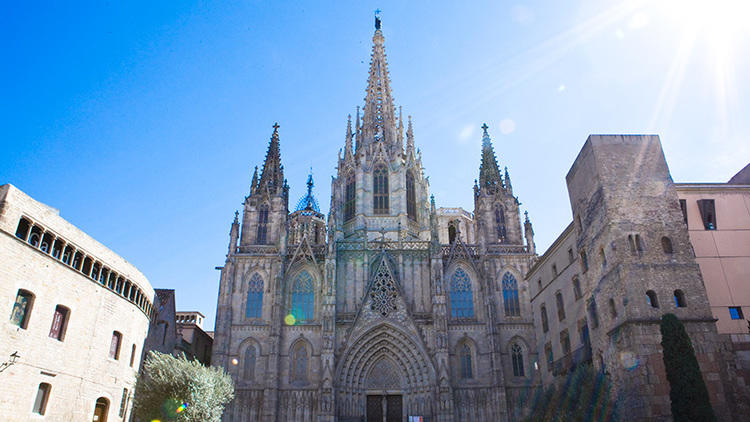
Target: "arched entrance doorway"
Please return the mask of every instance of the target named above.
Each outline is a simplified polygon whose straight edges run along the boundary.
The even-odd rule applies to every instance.
[[[384,323],[367,331],[352,342],[337,369],[337,415],[340,420],[359,420],[363,418],[369,422],[400,422],[406,420],[406,416],[419,416],[432,417],[437,409],[433,408],[436,402],[437,390],[435,370],[423,347],[408,333],[388,323]]]
[[[106,422],[109,408],[109,400],[101,396],[96,402],[93,419],[92,418],[92,422]]]

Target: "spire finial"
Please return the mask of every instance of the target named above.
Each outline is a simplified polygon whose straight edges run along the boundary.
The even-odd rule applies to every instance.
[[[310,171],[308,176],[307,185],[308,191],[308,195],[311,195],[312,193],[312,189],[314,185],[312,171],[312,167],[310,167]]]
[[[274,128],[274,133],[277,133],[280,126],[276,121],[272,127]]]
[[[375,28],[376,30],[380,30],[381,28],[381,22],[380,15],[381,11],[380,9],[376,9],[374,12],[375,16]]]
[[[239,214],[237,210],[236,209],[234,219],[234,223],[238,223],[238,214]]]
[[[480,127],[482,128],[484,133],[483,134],[484,136],[488,136],[488,132],[487,131],[489,127],[486,123],[486,122]]]

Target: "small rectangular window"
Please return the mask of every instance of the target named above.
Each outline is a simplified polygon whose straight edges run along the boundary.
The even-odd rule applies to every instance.
[[[119,356],[122,337],[121,333],[115,331],[112,336],[110,348],[109,353],[109,357],[112,359],[119,360]]]
[[[563,355],[568,355],[571,351],[571,344],[567,328],[566,330],[563,330],[560,334],[560,340],[561,346],[563,353]]]
[[[582,292],[581,291],[579,278],[577,276],[573,278],[573,287],[575,300],[579,300],[582,296]]]
[[[744,319],[744,316],[741,307],[729,307],[729,311],[730,313],[731,319],[735,320]]]
[[[552,267],[553,277],[557,277],[558,274],[558,270],[556,264],[552,264]]]
[[[59,341],[63,341],[64,340],[68,317],[69,313],[68,309],[63,306],[57,305],[53,317],[52,323],[49,334],[49,337],[53,338]]]
[[[568,248],[568,253],[569,263],[573,263],[574,259],[574,255],[573,250],[571,247],[569,250]]]
[[[588,269],[588,265],[587,256],[585,252],[586,251],[581,251],[580,254],[581,258],[581,262],[582,272],[584,272],[585,273]]]
[[[552,347],[550,342],[545,345],[545,352],[547,363],[547,368],[549,372],[551,372],[553,368],[554,358]]]
[[[687,204],[685,199],[680,199],[679,202],[685,224],[687,225],[688,223],[687,208]]]
[[[717,230],[717,225],[715,209],[715,204],[713,199],[703,199],[697,201],[699,209],[704,226],[705,230]]]
[[[38,389],[33,408],[33,413],[41,415],[44,415],[46,411],[46,407],[48,402],[51,385],[47,383],[40,383]]]
[[[34,301],[34,295],[30,292],[25,290],[19,289],[12,310],[10,318],[11,323],[23,329],[26,329],[28,325]]]

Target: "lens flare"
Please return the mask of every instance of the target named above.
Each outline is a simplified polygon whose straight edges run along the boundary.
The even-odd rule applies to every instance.
[[[294,325],[296,322],[296,318],[291,314],[287,314],[289,315],[285,316],[284,320],[287,325]]]
[[[620,353],[620,361],[623,367],[628,370],[634,370],[639,366],[640,362],[637,356],[633,352],[629,351],[624,351]]]
[[[183,403],[176,409],[176,413],[178,414],[181,413],[187,409],[188,405],[187,403]]]

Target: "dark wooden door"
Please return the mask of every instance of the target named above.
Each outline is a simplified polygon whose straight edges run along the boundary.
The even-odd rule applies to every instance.
[[[386,422],[402,422],[402,395],[388,395],[386,399]]]
[[[106,422],[107,418],[107,411],[108,409],[106,403],[101,403],[97,402],[93,418],[93,422]]]
[[[383,396],[379,395],[367,395],[367,422],[383,422],[383,413],[382,400]]]

